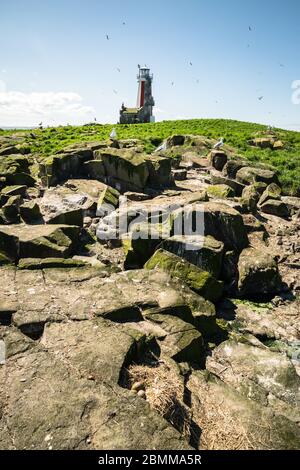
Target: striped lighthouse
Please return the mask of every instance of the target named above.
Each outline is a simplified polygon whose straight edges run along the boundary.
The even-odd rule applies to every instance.
[[[137,108],[143,108],[144,110],[143,115],[144,113],[144,118],[143,122],[149,122],[153,121],[153,112],[154,100],[152,94],[152,87],[153,75],[150,74],[150,69],[146,67],[139,67],[139,72],[137,77],[138,81],[138,89],[137,104]]]
[[[153,109],[155,103],[152,94],[152,86],[153,76],[150,72],[150,70],[147,66],[143,67],[138,66],[139,68],[139,72],[137,76],[138,84],[138,91],[136,108],[129,108],[122,105],[120,112],[120,123],[124,124],[145,123],[154,122]]]

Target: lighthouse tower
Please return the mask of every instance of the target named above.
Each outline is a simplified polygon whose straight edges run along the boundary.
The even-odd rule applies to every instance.
[[[150,69],[146,67],[139,67],[139,74],[137,75],[138,83],[138,91],[137,104],[137,108],[143,108],[143,118],[142,122],[150,122],[153,120],[153,116],[152,111],[153,113],[154,100],[152,94],[152,88],[153,74],[150,75]]]
[[[137,103],[136,108],[129,108],[122,105],[120,112],[120,124],[147,123],[154,122],[153,109],[154,104],[154,100],[152,94],[152,86],[153,76],[150,72],[150,69],[147,67],[139,67],[139,72],[137,76],[138,82],[138,88]]]

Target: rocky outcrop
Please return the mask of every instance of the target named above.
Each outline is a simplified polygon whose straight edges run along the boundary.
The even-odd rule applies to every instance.
[[[180,279],[188,285],[193,290],[206,299],[212,301],[218,300],[222,294],[222,283],[218,281],[209,273],[184,260],[176,255],[161,249],[159,249],[145,265],[145,269],[160,269],[169,273],[174,277]]]
[[[210,160],[212,165],[216,170],[221,171],[222,171],[227,162],[228,158],[226,153],[222,151],[218,150],[213,150],[210,155]]]
[[[243,184],[247,185],[252,184],[256,182],[262,182],[268,184],[274,183],[278,183],[278,178],[276,172],[272,170],[254,167],[243,167],[237,171],[236,176],[237,181]]]
[[[5,178],[6,184],[9,185],[17,185],[34,186],[36,180],[31,176],[29,168],[29,161],[25,156],[21,155],[9,155],[3,158],[0,158],[0,177]]]
[[[77,243],[78,243],[79,227],[60,225],[40,225],[30,226],[20,224],[8,226],[0,226],[0,236],[2,240],[1,246],[1,250],[6,255],[14,260],[21,258],[44,258],[51,257],[62,258],[70,256],[74,250]]]
[[[289,212],[288,208],[285,203],[280,200],[276,200],[270,199],[260,205],[260,209],[262,212],[284,218],[288,218],[289,216]]]
[[[265,294],[274,294],[280,291],[281,285],[281,280],[278,271],[277,263],[273,256],[263,251],[251,248],[244,249],[240,256],[238,264],[239,274],[239,283],[238,285],[240,294],[244,296],[257,296]]]
[[[224,184],[220,184],[216,185],[210,185],[207,190],[207,192],[208,196],[217,199],[222,199],[231,198],[235,196],[235,192],[231,187]]]
[[[197,222],[198,226],[198,234],[203,235],[210,235],[216,239],[223,242],[228,249],[233,249],[240,251],[248,245],[248,241],[245,227],[241,214],[226,204],[211,202],[203,202],[205,203],[187,206],[183,209],[179,209],[172,214],[173,222],[173,234],[185,233],[188,229],[193,232]]]
[[[271,199],[274,200],[280,200],[280,198],[281,192],[282,192],[280,187],[274,183],[273,183],[268,186],[267,187],[261,196],[258,203],[259,205],[260,206],[261,206],[266,202]]]
[[[200,268],[211,273],[217,280],[220,275],[223,260],[224,244],[210,236],[203,237],[199,235],[184,236],[176,235],[163,241],[161,247],[165,250],[171,252]]]
[[[160,150],[151,154],[145,153],[162,142],[160,138],[75,143],[50,157],[27,153],[19,131],[12,140],[0,135],[0,353],[5,351],[5,358],[0,357],[0,449],[114,449],[185,450],[198,449],[296,449],[300,446],[299,417],[299,266],[298,198],[282,196],[276,173],[272,168],[239,158],[227,144],[220,150],[212,149],[216,141],[200,136],[176,135],[166,140]],[[31,174],[36,175],[39,161],[41,180],[32,180]],[[33,149],[36,136],[32,133]]]

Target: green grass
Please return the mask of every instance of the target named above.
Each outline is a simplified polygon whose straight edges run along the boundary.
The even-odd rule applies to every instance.
[[[245,157],[251,161],[266,163],[274,166],[278,171],[285,193],[300,195],[300,133],[276,129],[277,137],[286,144],[286,149],[275,151],[269,149],[263,150],[249,146],[247,142],[257,134],[266,131],[266,126],[251,123],[229,120],[195,119],[194,120],[166,121],[157,123],[129,125],[116,125],[119,139],[136,138],[144,141],[146,151],[150,153],[163,139],[173,134],[187,134],[202,135],[214,139],[225,138],[226,144],[236,149],[237,154]],[[33,131],[35,138],[31,137],[31,131],[0,131],[0,136],[19,132],[24,138],[32,153],[36,155],[39,159],[52,154],[73,143],[84,141],[107,140],[114,125],[88,125],[86,126],[67,126]]]

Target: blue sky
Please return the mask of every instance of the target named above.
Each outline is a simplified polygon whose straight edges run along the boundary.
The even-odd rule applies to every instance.
[[[299,50],[300,24],[300,2],[296,0],[252,0],[248,2],[233,0],[154,0],[147,2],[132,0],[121,1],[91,0],[0,0],[0,126],[48,124],[83,123],[97,118],[98,122],[116,122],[122,100],[129,106],[135,105],[137,90],[136,76],[138,63],[149,65],[154,75],[154,92],[156,120],[186,118],[230,118],[263,123],[300,130],[300,106],[292,103],[292,83],[300,78]]]

